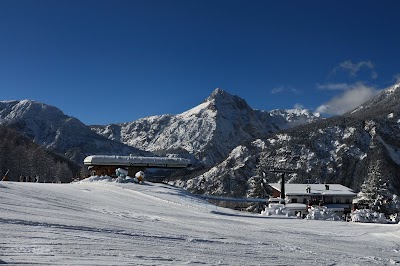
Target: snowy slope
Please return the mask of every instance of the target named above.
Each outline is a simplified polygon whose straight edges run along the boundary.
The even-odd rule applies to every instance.
[[[143,118],[133,122],[106,126],[93,126],[92,128],[96,133],[137,148],[161,154],[172,153],[177,153],[182,156],[193,157],[204,164],[211,166],[223,160],[233,148],[245,142],[259,138],[280,130],[319,120],[319,116],[305,110],[275,110],[270,112],[255,110],[248,105],[246,101],[223,90],[217,88],[203,103],[183,113],[176,115],[166,115]]]
[[[131,153],[141,153],[136,149],[100,136],[91,131],[89,127],[85,125],[77,119],[66,115],[62,111],[55,107],[38,102],[29,100],[24,100],[20,101],[0,101],[0,124],[11,127],[32,139],[37,143],[64,155],[80,164],[85,156],[98,153],[103,154],[112,154],[127,155]]]
[[[399,255],[400,229],[398,225],[361,224],[341,222],[315,221],[263,216],[229,210],[207,204],[182,190],[164,185],[148,183],[144,185],[104,183],[62,184],[48,184],[0,182],[0,264],[13,265],[25,264],[32,265],[222,265],[392,265],[400,263]]]

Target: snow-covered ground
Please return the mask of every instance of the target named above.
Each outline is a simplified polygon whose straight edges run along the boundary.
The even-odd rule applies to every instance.
[[[161,184],[146,183],[141,185],[104,182],[65,184],[55,184],[0,182],[0,264],[55,265],[383,265],[400,264],[400,225],[363,224],[355,223],[305,220],[274,216],[264,216],[240,212],[217,207],[197,198],[181,189]]]

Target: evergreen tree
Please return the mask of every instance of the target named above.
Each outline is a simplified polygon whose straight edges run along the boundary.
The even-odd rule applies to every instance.
[[[249,179],[248,184],[249,182],[249,188],[247,196],[249,198],[254,198],[265,199],[267,198],[269,194],[268,183],[266,179],[262,176],[254,176]],[[260,213],[265,208],[266,202],[253,202],[255,203],[251,203],[247,210],[252,212],[256,212]]]
[[[361,191],[359,192],[357,197],[358,203],[368,205],[369,208],[375,211],[381,212],[385,212],[387,208],[386,203],[388,198],[390,198],[390,194],[388,190],[388,184],[384,180],[381,174],[382,161],[378,160],[375,164],[371,165],[368,170],[368,175],[367,177],[361,186]]]
[[[20,176],[29,176],[32,178],[37,175],[43,180],[47,177],[54,177],[54,175],[57,170],[56,164],[60,164],[62,169],[63,170],[59,170],[60,176],[60,181],[65,182],[69,182],[72,180],[73,172],[78,170],[79,166],[60,155],[55,154],[36,144],[31,140],[26,137],[19,134],[14,130],[6,127],[0,126],[0,174],[3,175],[8,170],[10,170],[8,176],[10,181],[16,181],[20,180]]]
[[[71,182],[73,177],[73,175],[68,166],[66,163],[57,163],[56,166],[56,171],[54,181],[57,182]]]
[[[247,195],[248,198],[256,198],[265,199],[269,197],[270,191],[268,184],[269,180],[268,180],[266,172],[269,167],[269,164],[267,160],[265,160],[266,156],[261,158],[259,162],[256,166],[256,171],[257,175],[252,177],[248,181],[248,185],[249,187]],[[266,203],[260,202],[251,203],[247,210],[253,212],[261,212],[265,207]]]

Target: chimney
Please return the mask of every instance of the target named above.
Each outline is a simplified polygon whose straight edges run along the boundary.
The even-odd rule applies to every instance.
[[[326,191],[327,190],[329,190],[329,185],[325,184]]]

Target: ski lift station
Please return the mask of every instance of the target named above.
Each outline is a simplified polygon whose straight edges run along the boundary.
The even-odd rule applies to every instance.
[[[147,168],[169,168],[176,169],[189,167],[191,165],[191,161],[187,159],[182,158],[166,157],[156,157],[132,156],[119,156],[97,155],[92,155],[84,158],[84,165],[88,167],[88,169],[95,173],[97,175],[107,175],[111,176],[115,175],[115,170],[118,168],[123,168],[128,170],[128,175],[134,176],[138,171],[143,171]]]

